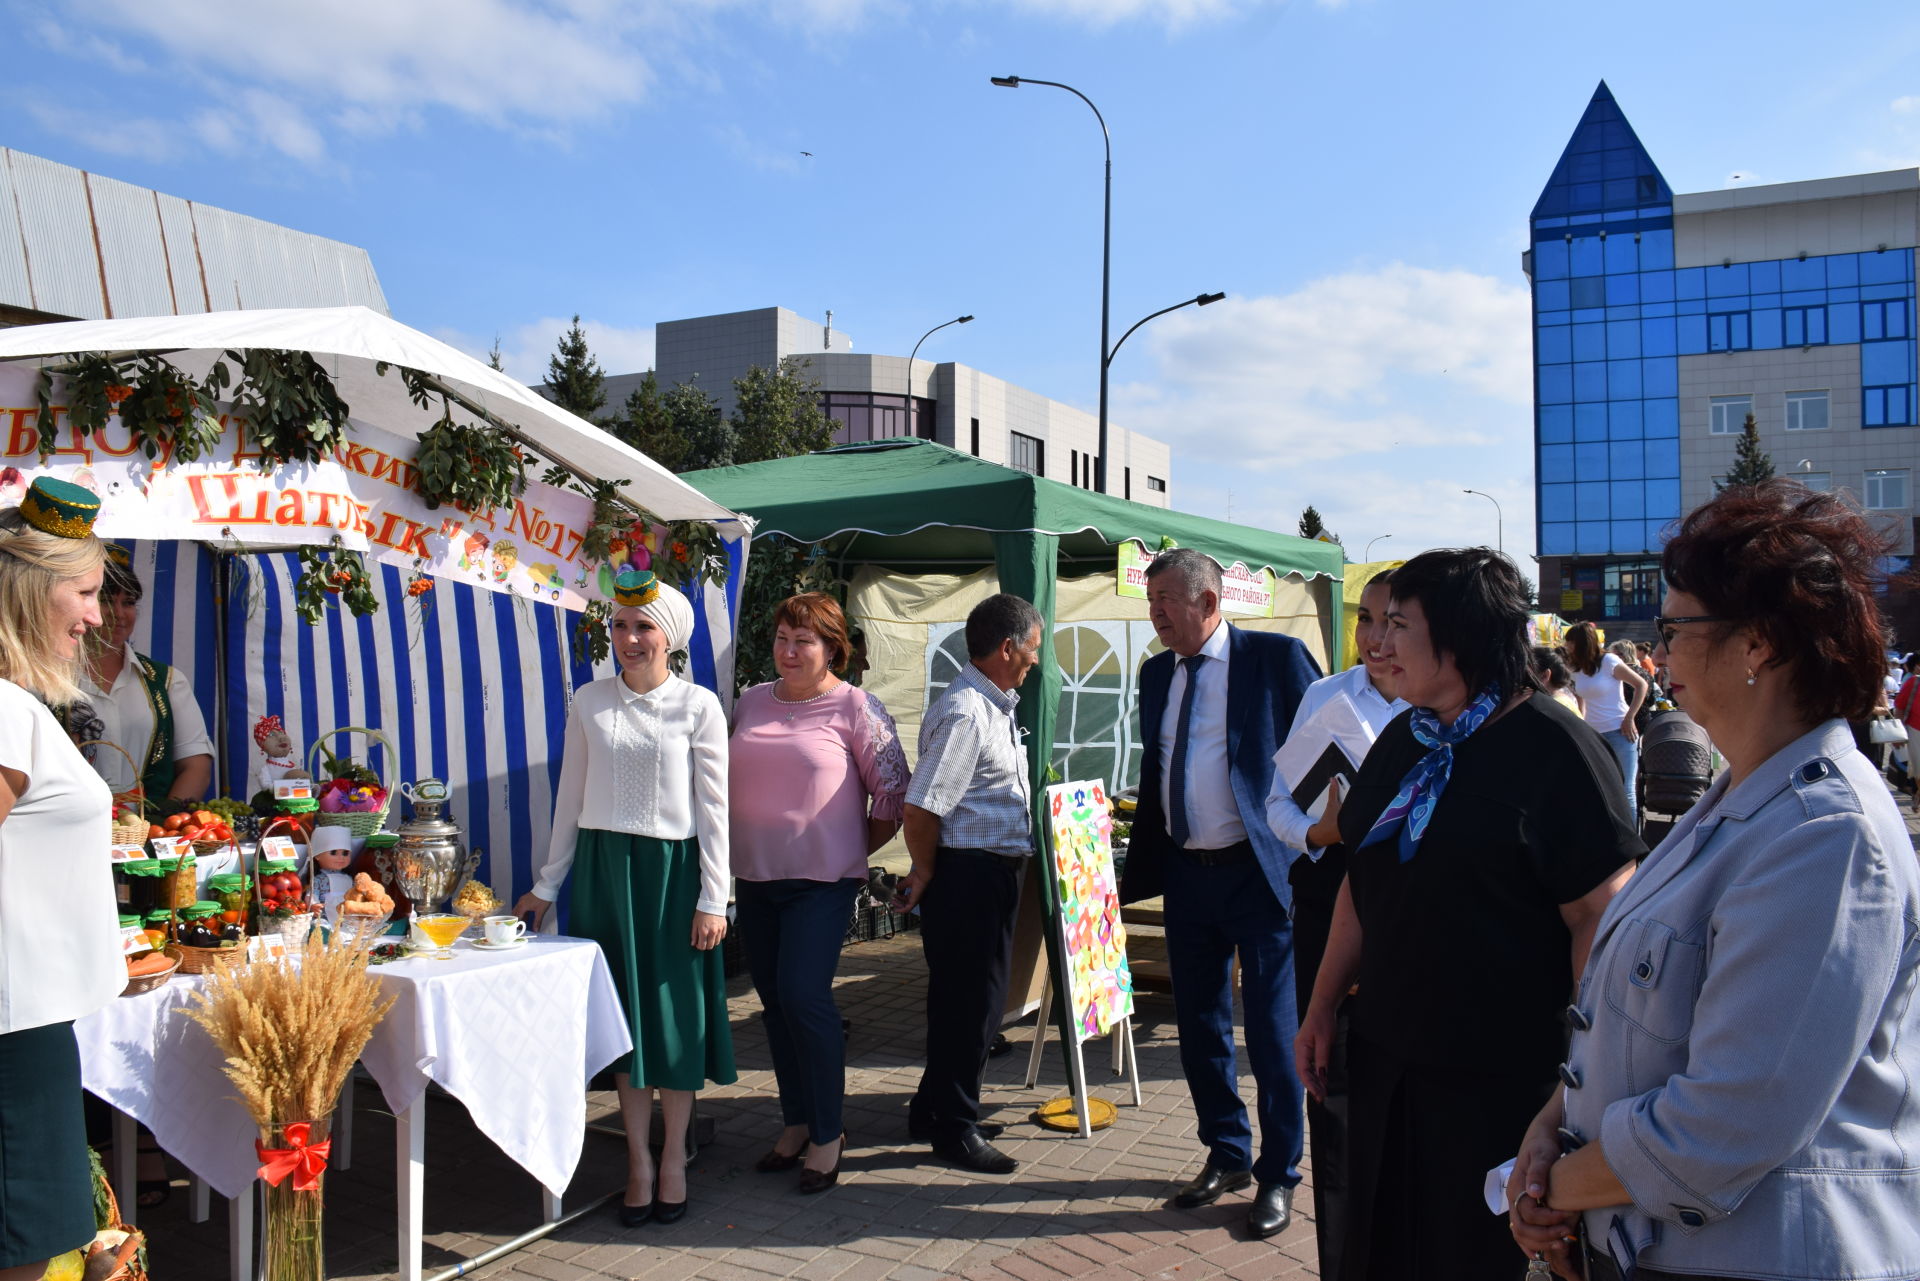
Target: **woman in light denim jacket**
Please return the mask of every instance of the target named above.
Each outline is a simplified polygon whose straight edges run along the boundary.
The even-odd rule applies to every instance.
[[[1656,1278],[1702,1276],[1843,1281],[1920,1276],[1920,866],[1894,801],[1846,726],[1873,705],[1885,635],[1872,593],[1883,540],[1843,501],[1782,480],[1728,491],[1689,515],[1663,554],[1667,616],[1657,620],[1676,702],[1710,733],[1729,767],[1608,907],[1568,1021],[1573,1029],[1561,1089],[1530,1128],[1509,1186],[1517,1241],[1564,1276]]]

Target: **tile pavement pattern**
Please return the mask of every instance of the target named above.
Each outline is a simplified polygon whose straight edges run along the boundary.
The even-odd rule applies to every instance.
[[[609,1205],[472,1274],[486,1281],[641,1279],[913,1281],[958,1276],[976,1281],[1232,1277],[1239,1281],[1318,1276],[1309,1191],[1303,1184],[1289,1231],[1265,1242],[1245,1239],[1246,1191],[1194,1212],[1170,1209],[1166,1200],[1203,1159],[1178,1062],[1171,1001],[1151,993],[1140,997],[1136,1033],[1144,1106],[1121,1106],[1118,1124],[1087,1141],[1042,1130],[1027,1118],[1036,1105],[1064,1092],[1064,1065],[1052,1040],[1037,1089],[1022,1087],[1031,1028],[1009,1029],[1016,1052],[991,1061],[984,1103],[1009,1129],[999,1144],[1023,1163],[1012,1177],[977,1176],[949,1169],[906,1138],[906,1105],[918,1080],[925,975],[916,934],[847,947],[836,990],[843,1012],[851,1021],[847,1123],[852,1141],[839,1186],[817,1197],[797,1194],[797,1174],[761,1175],[751,1168],[780,1129],[758,1001],[744,975],[729,985],[740,1081],[702,1093],[701,1113],[715,1122],[715,1138],[692,1163],[687,1219],[625,1232]],[[538,1226],[539,1191],[533,1180],[473,1130],[457,1100],[435,1093],[429,1108],[425,1268],[428,1276]],[[395,1268],[392,1124],[378,1089],[365,1081],[357,1092],[353,1167],[327,1178],[327,1274],[338,1281],[391,1277]],[[188,1223],[183,1182],[167,1206],[145,1214],[155,1281],[226,1276],[224,1206],[205,1224]],[[622,1187],[624,1141],[593,1131],[565,1205],[569,1210]],[[1119,1103],[1126,1095],[1101,1042],[1090,1057],[1095,1093]],[[619,1125],[612,1093],[591,1095],[591,1120]]]

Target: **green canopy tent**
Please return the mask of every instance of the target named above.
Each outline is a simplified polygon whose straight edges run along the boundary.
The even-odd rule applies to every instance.
[[[776,535],[824,546],[842,566],[871,565],[903,573],[995,569],[1000,589],[1032,601],[1051,625],[1043,630],[1042,660],[1022,690],[1018,716],[1028,735],[1037,828],[1043,822],[1044,784],[1062,684],[1051,628],[1060,576],[1115,572],[1121,544],[1135,540],[1151,551],[1171,544],[1200,550],[1227,567],[1236,563],[1311,584],[1329,671],[1341,666],[1340,589],[1344,561],[1340,547],[1103,495],[996,464],[927,440],[888,439],[779,460],[687,473],[683,478],[720,505],[753,518],[755,539]],[[1051,929],[1046,944],[1056,977],[1066,972]],[[1058,908],[1052,876],[1040,876],[1050,915]]]

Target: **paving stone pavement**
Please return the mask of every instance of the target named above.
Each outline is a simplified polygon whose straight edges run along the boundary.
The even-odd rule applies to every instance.
[[[852,1026],[848,1050],[848,1151],[839,1186],[819,1196],[799,1196],[796,1173],[764,1176],[751,1168],[779,1132],[779,1116],[757,999],[744,975],[728,984],[740,1081],[701,1093],[700,1112],[715,1123],[715,1139],[692,1162],[686,1220],[623,1231],[610,1205],[568,1224],[540,1242],[470,1273],[484,1281],[639,1279],[914,1281],[957,1276],[981,1281],[1232,1277],[1235,1281],[1318,1276],[1309,1189],[1302,1185],[1290,1230],[1265,1242],[1245,1237],[1246,1191],[1194,1212],[1170,1209],[1166,1199],[1204,1160],[1177,1057],[1171,1000],[1151,993],[1137,998],[1136,1042],[1144,1102],[1133,1109],[1122,1080],[1110,1076],[1105,1042],[1089,1047],[1095,1093],[1120,1105],[1118,1123],[1087,1141],[1043,1130],[1028,1119],[1036,1105],[1065,1093],[1063,1061],[1051,1039],[1037,1088],[1023,1087],[1032,1027],[1008,1029],[1016,1051],[990,1062],[984,1104],[1009,1129],[999,1144],[1023,1163],[1016,1175],[1000,1178],[954,1172],[906,1137],[906,1105],[919,1078],[925,973],[916,934],[846,947],[835,992]],[[428,1104],[425,1268],[428,1277],[539,1225],[539,1189],[530,1178],[475,1131],[457,1100],[435,1093]],[[378,1088],[365,1080],[356,1093],[353,1168],[327,1174],[327,1275],[340,1281],[393,1277],[396,1266],[392,1125]],[[203,1225],[189,1223],[183,1182],[167,1205],[144,1214],[155,1281],[226,1276],[225,1206]],[[621,1188],[624,1178],[623,1139],[592,1131],[565,1206],[570,1210]],[[591,1120],[619,1126],[613,1094],[591,1094]],[[1243,1058],[1243,1098],[1254,1097]]]

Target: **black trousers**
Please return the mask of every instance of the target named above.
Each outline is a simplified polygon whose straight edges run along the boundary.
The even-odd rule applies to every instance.
[[[921,938],[928,973],[926,1067],[910,1108],[914,1125],[932,1129],[937,1141],[955,1141],[972,1132],[980,1119],[979,1096],[989,1048],[1004,1015],[1021,878],[1019,861],[984,851],[942,847],[937,852],[935,872],[921,899]]]
[[[1327,1094],[1324,1103],[1307,1096],[1306,1115],[1311,1141],[1313,1172],[1312,1192],[1321,1277],[1326,1281],[1341,1281],[1348,1212],[1348,1150],[1349,1100],[1347,1052],[1353,1000],[1342,1000],[1336,1014],[1336,1030],[1326,1075]],[[1303,1018],[1309,1006],[1317,974],[1327,945],[1338,894],[1346,872],[1346,848],[1338,845],[1324,849],[1318,861],[1299,856],[1288,871],[1293,892],[1296,1005]]]

